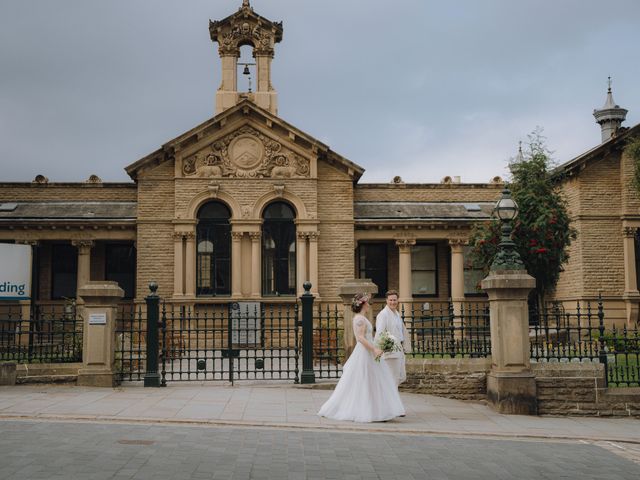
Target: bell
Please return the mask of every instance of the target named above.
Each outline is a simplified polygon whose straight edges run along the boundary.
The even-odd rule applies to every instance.
[[[247,66],[246,64],[243,71],[243,75],[250,75],[250,72],[248,64]]]

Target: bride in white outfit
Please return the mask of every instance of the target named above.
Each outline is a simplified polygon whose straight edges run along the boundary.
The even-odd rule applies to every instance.
[[[405,410],[399,395],[395,379],[391,371],[383,359],[375,361],[384,353],[374,345],[372,325],[364,315],[369,307],[369,297],[364,294],[357,294],[353,299],[351,308],[355,314],[353,318],[353,329],[357,343],[348,360],[344,365],[342,375],[332,395],[321,408],[318,415],[337,420],[348,420],[358,422],[368,422],[385,421],[405,414]]]

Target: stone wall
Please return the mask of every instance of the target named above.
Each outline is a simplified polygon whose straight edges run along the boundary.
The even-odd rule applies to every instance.
[[[400,390],[406,392],[428,394],[462,400],[486,400],[486,375],[490,368],[490,359],[467,359],[463,358],[445,359],[427,359],[407,358],[407,381],[401,385]]]
[[[536,378],[536,383],[538,403],[538,414],[544,415],[597,416],[631,416],[640,418],[640,388],[628,388],[606,389],[605,384],[605,378],[604,365],[591,363],[587,364],[575,363],[541,363],[531,365]]]

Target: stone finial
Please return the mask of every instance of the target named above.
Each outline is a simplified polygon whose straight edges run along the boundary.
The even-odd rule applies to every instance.
[[[32,182],[33,183],[41,184],[45,184],[49,183],[49,179],[45,176],[40,174],[36,176]]]
[[[403,184],[405,183],[400,176],[394,176],[392,182],[394,184]]]
[[[597,122],[601,127],[602,142],[604,142],[615,136],[626,118],[628,111],[616,104],[612,96],[611,77],[608,77],[608,86],[607,95],[605,103],[601,109],[595,109],[593,114]]]
[[[93,174],[84,182],[87,183],[94,184],[98,184],[102,183],[102,179],[98,176],[94,174]]]

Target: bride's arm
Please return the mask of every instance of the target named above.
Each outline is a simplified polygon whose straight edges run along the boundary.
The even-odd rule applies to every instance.
[[[366,322],[361,318],[357,318],[354,323],[354,333],[357,341],[361,343],[366,349],[373,353],[376,358],[382,355],[383,352],[370,342],[366,339]]]

